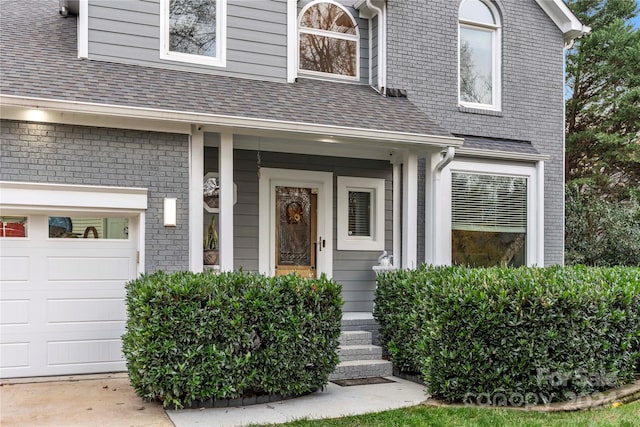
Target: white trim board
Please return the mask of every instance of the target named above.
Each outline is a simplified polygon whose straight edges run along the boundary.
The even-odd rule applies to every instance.
[[[74,210],[83,208],[113,210],[142,211],[147,210],[147,188],[139,188],[94,186],[35,183],[0,181],[0,205],[3,209],[21,206],[40,207],[53,207],[60,209]]]

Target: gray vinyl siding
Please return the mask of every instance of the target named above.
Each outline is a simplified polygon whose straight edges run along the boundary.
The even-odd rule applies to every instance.
[[[227,67],[218,67],[164,60],[160,60],[160,0],[90,0],[89,13],[89,58],[92,59],[159,67],[169,69],[198,72],[236,77],[285,81],[287,73],[287,29],[286,0],[227,0]]]
[[[351,15],[355,20],[359,32],[360,40],[360,59],[359,70],[360,76],[359,80],[361,84],[369,84],[369,20],[359,18],[359,11],[352,7],[355,1],[351,0],[336,0],[336,2],[342,5]],[[302,9],[313,0],[298,0],[298,19]],[[304,70],[300,74],[304,75]]]
[[[316,156],[269,152],[260,152],[261,167],[332,172],[334,176],[333,231],[333,278],[343,286],[344,311],[371,311],[375,284],[375,276],[371,267],[377,264],[378,251],[337,251],[336,180],[337,176],[349,176],[385,179],[385,246],[391,254],[392,242],[392,167],[388,162],[382,161]],[[234,268],[246,271],[258,271],[258,249],[259,187],[257,161],[257,152],[249,150],[234,150],[234,181],[238,188],[237,203],[234,207]],[[205,147],[205,172],[217,171],[218,165],[217,148]],[[215,140],[216,136],[207,134],[206,142]]]
[[[130,130],[56,124],[22,122],[2,120],[0,124],[0,135],[2,143],[2,156],[0,160],[0,181],[148,188],[148,207],[145,213],[145,267],[147,274],[157,270],[174,271],[189,269],[189,233],[187,197],[189,190],[189,154],[188,137],[184,135]],[[163,227],[163,201],[164,197],[178,197],[177,227]]]

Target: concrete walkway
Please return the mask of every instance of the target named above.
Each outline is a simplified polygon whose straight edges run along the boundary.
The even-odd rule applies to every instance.
[[[34,427],[49,426],[147,426],[152,427],[227,426],[239,426],[254,424],[282,423],[303,418],[314,419],[339,417],[417,405],[425,400],[424,388],[417,384],[394,377],[389,378],[396,382],[381,384],[343,387],[330,383],[325,390],[291,400],[244,407],[235,407],[215,409],[164,411],[158,402],[145,402],[136,395],[125,373],[99,375],[5,380],[0,384],[0,423],[1,427],[26,426]]]
[[[425,392],[423,386],[399,378],[389,377],[395,382],[382,384],[343,387],[330,383],[325,390],[298,398],[279,402],[242,407],[207,409],[196,409],[173,411],[166,411],[176,427],[207,426],[221,426],[228,427],[252,424],[274,424],[283,423],[299,419],[317,419],[332,418],[369,413],[417,405],[426,400]]]

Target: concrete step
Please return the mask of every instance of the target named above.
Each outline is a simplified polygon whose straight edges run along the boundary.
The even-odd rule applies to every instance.
[[[354,361],[347,361],[339,363],[335,371],[329,376],[329,380],[348,379],[378,377],[385,377],[392,376],[392,364],[390,361],[380,360],[356,360]]]
[[[365,345],[371,345],[372,339],[371,333],[366,331],[343,331],[339,338],[339,342],[340,346]]]
[[[377,360],[381,359],[382,355],[382,347],[373,345],[349,345],[339,347],[338,352],[339,357],[341,362],[347,361],[358,360]]]

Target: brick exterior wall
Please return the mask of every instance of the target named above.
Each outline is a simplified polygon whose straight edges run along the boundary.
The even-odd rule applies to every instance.
[[[388,0],[388,87],[407,89],[411,101],[452,133],[530,141],[538,151],[551,157],[545,164],[545,264],[562,263],[564,258],[564,149],[563,145],[564,123],[563,97],[564,93],[563,56],[563,38],[561,32],[534,0],[500,0],[494,2],[501,14],[502,24],[502,112],[498,115],[468,113],[459,110],[457,76],[458,11],[459,1],[443,0]],[[424,227],[421,223],[419,234],[419,260],[424,259]],[[424,181],[421,181],[419,206],[424,210]],[[425,212],[418,212],[423,219]],[[420,162],[421,167],[424,172],[424,163]]]
[[[11,181],[129,187],[142,187],[148,189],[148,208],[145,215],[146,225],[146,272],[161,270],[171,271],[188,269],[188,196],[189,174],[188,137],[184,135],[128,130],[53,124],[32,123],[2,120],[0,124],[0,180]],[[178,197],[177,227],[167,228],[163,226],[163,197]]]

